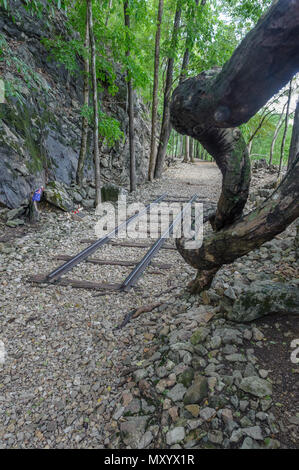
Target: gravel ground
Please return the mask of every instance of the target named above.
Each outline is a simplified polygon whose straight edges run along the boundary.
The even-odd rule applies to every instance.
[[[161,250],[154,261],[173,265],[167,270],[150,267],[138,283],[138,288],[126,293],[113,293],[99,296],[95,291],[55,285],[38,285],[28,282],[28,276],[52,271],[59,263],[53,258],[59,254],[73,255],[86,246],[79,241],[84,238],[94,238],[95,214],[90,210],[82,222],[74,221],[66,213],[46,211],[39,226],[9,230],[1,223],[3,231],[0,246],[1,276],[0,347],[0,448],[175,448],[218,447],[223,448],[298,447],[298,413],[296,396],[298,367],[288,360],[291,339],[296,339],[296,319],[287,316],[289,323],[284,331],[286,342],[282,361],[270,367],[269,359],[263,364],[264,345],[271,346],[271,354],[280,351],[276,333],[275,345],[271,343],[267,320],[262,324],[233,324],[227,321],[221,305],[222,298],[237,293],[256,280],[281,276],[289,282],[296,276],[297,268],[293,241],[295,228],[291,227],[271,244],[219,271],[210,290],[200,297],[190,296],[184,288],[196,271],[186,264],[176,251]],[[195,191],[206,200],[217,201],[221,185],[221,174],[213,163],[177,164],[159,182],[147,183],[134,194],[134,199],[147,203],[165,191],[170,195],[190,197]],[[69,278],[99,282],[121,282],[129,272],[130,267],[98,266],[86,263],[75,267]],[[147,250],[106,245],[93,256],[103,259],[140,259]],[[132,309],[158,302],[162,304],[152,312],[144,313],[121,329],[115,329]],[[273,180],[273,175],[265,173],[254,175],[250,210],[260,197],[253,192]],[[279,366],[293,379],[287,380],[295,399],[284,400],[282,394],[284,382],[278,375]],[[203,394],[186,402],[186,394],[191,392]],[[256,376],[263,382],[255,384]]]

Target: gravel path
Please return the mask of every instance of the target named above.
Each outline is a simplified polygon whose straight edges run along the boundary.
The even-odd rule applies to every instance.
[[[255,324],[241,325],[228,323],[220,305],[221,298],[239,294],[237,287],[260,279],[259,275],[277,276],[271,253],[272,245],[248,256],[219,272],[210,291],[201,297],[190,296],[185,290],[188,281],[196,272],[182,260],[177,251],[161,250],[154,261],[173,265],[168,271],[150,267],[134,291],[98,296],[96,292],[57,285],[34,285],[27,281],[27,276],[50,271],[60,263],[52,259],[59,254],[73,255],[86,246],[79,242],[83,238],[94,238],[95,216],[91,210],[82,222],[73,221],[66,213],[44,212],[39,229],[27,227],[20,236],[0,245],[1,274],[0,345],[0,448],[125,448],[260,447],[296,447],[298,414],[292,400],[278,408],[282,427],[276,422],[275,405],[271,397],[273,386],[277,397],[276,383],[268,369],[265,373],[253,350],[262,346],[266,335]],[[178,164],[158,182],[146,184],[134,194],[134,199],[147,203],[166,191],[169,195],[190,197],[195,191],[202,197],[216,202],[220,192],[221,175],[213,163]],[[104,282],[120,282],[131,268],[85,264],[78,265],[67,277]],[[106,245],[98,251],[94,257],[118,260],[140,259],[147,250]],[[295,263],[293,241],[294,228],[290,227],[282,239],[289,248],[275,248],[276,261],[281,263],[282,256],[287,266],[282,275],[293,277]],[[162,304],[150,313],[143,313],[122,329],[116,330],[126,314],[136,308],[157,302]],[[258,396],[245,379],[256,377],[261,380],[265,391]],[[204,395],[186,401],[186,392],[192,392]],[[294,338],[294,330],[285,330],[287,342]],[[294,393],[298,382],[294,380],[290,393]],[[204,335],[193,337],[198,328]],[[282,406],[287,406],[286,414],[282,414]],[[290,363],[290,370],[298,368]]]

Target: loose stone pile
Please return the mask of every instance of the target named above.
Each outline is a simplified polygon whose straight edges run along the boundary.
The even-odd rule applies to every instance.
[[[164,342],[147,362],[147,366],[136,370],[133,375],[133,382],[128,383],[129,387],[122,395],[122,401],[116,406],[112,419],[117,422],[119,432],[111,443],[111,447],[119,447],[121,443],[130,448],[160,447],[181,448],[279,448],[281,443],[275,437],[279,430],[273,411],[272,386],[271,374],[259,364],[252,345],[263,348],[264,335],[259,329],[253,326],[231,324],[217,314],[211,307],[202,306],[195,308],[191,308],[185,313],[179,314],[175,312],[171,326],[165,325],[159,332],[160,341]],[[210,314],[215,316],[210,322],[205,322]]]
[[[176,252],[161,251],[155,260],[174,265],[166,274],[149,273],[140,279],[137,290],[124,295],[109,295],[96,297],[94,292],[55,285],[38,287],[27,283],[27,275],[50,271],[59,263],[52,258],[59,253],[73,254],[81,249],[80,238],[94,237],[95,216],[91,210],[80,224],[67,214],[57,212],[43,213],[40,225],[30,228],[19,238],[0,242],[1,282],[0,336],[2,356],[0,367],[0,447],[7,448],[209,448],[259,448],[296,447],[298,419],[296,392],[298,388],[298,366],[290,361],[292,339],[299,338],[298,328],[290,316],[272,320],[270,315],[264,322],[237,323],[228,319],[229,313],[237,300],[258,282],[277,282],[295,285],[298,242],[295,238],[296,223],[274,240],[218,272],[210,290],[198,297],[187,294],[184,288],[195,272]],[[139,189],[136,196],[143,201],[153,200],[151,192],[190,196],[196,189],[181,184],[192,175],[201,185],[195,191],[217,200],[221,179],[217,169],[178,164],[159,182]],[[73,270],[72,278],[112,282],[122,279],[127,272],[123,266],[113,270],[84,263]],[[142,255],[138,250],[107,245],[97,256],[118,259],[138,259]],[[158,308],[133,320],[123,329],[115,329],[131,309],[160,300],[162,304]],[[286,355],[276,368],[274,363],[284,344]],[[260,186],[259,178],[254,178],[254,190]],[[273,363],[268,359],[272,350]],[[277,375],[278,368],[283,376]]]

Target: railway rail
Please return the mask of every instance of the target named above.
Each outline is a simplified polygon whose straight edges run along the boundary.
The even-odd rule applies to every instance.
[[[149,265],[162,269],[169,269],[172,265],[154,262],[153,259],[157,254],[160,249],[176,250],[174,246],[166,243],[168,236],[172,234],[175,227],[181,221],[184,214],[198,198],[198,194],[194,194],[189,201],[181,201],[186,203],[180,213],[176,215],[173,221],[161,235],[152,245],[144,242],[125,241],[118,241],[112,240],[121,230],[137,219],[148,212],[153,206],[166,199],[167,195],[166,193],[160,196],[148,205],[142,210],[130,217],[105,236],[97,240],[82,240],[82,242],[91,244],[74,256],[59,255],[55,258],[66,261],[48,274],[40,274],[28,277],[28,281],[40,284],[57,284],[65,286],[68,285],[77,288],[91,289],[105,291],[109,292],[114,291],[119,291],[128,292],[131,288],[135,287],[139,279]],[[135,266],[123,282],[115,283],[96,282],[86,280],[70,279],[63,276],[83,261],[94,264],[105,265]],[[139,248],[149,248],[147,252],[140,261],[132,260],[121,260],[117,261],[113,260],[105,260],[91,257],[97,250],[106,244],[111,244],[116,246],[120,246]]]

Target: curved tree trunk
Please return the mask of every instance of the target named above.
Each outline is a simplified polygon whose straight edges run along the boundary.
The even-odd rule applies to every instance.
[[[243,217],[232,225],[225,229],[211,236],[205,240],[201,248],[194,250],[189,250],[184,248],[184,239],[177,239],[177,248],[185,260],[192,266],[199,269],[199,273],[190,286],[194,292],[200,292],[201,290],[209,288],[215,274],[223,264],[230,264],[236,259],[259,247],[264,243],[283,231],[291,223],[299,216],[299,157],[298,155],[293,165],[275,192],[261,205],[255,210]]]
[[[243,40],[219,74],[205,86],[195,78],[188,79],[182,83],[174,93],[171,112],[173,125],[178,118],[177,109],[181,111],[180,121],[184,122],[191,118],[193,123],[201,123],[205,120],[209,125],[226,128],[238,126],[247,121],[275,94],[288,83],[298,70],[299,56],[298,40],[299,26],[299,5],[298,0],[279,0],[269,10]],[[188,97],[179,89],[188,82]],[[187,101],[192,95],[192,100]]]
[[[298,192],[299,163],[297,158],[294,164],[276,192],[258,209],[245,217],[241,216],[248,196],[250,180],[250,163],[246,144],[239,129],[235,127],[247,121],[276,93],[288,82],[299,69],[299,51],[297,44],[299,26],[299,0],[280,0],[275,2],[254,28],[245,38],[221,71],[214,69],[184,81],[174,91],[171,106],[171,121],[174,128],[179,132],[197,139],[215,160],[223,175],[222,193],[218,205],[213,227],[217,232],[206,240],[200,249],[185,249],[183,239],[177,242],[178,249],[188,263],[200,270],[191,290],[198,292],[210,286],[213,277],[222,264],[230,263],[269,240],[282,231],[299,215]]]

